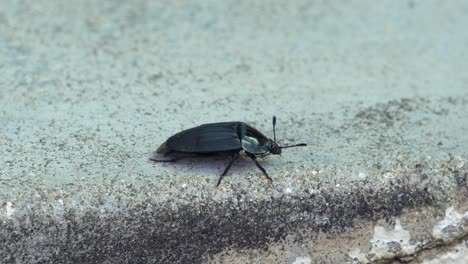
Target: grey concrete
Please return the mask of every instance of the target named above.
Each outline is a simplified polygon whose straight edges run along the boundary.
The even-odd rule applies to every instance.
[[[467,257],[468,211],[468,30],[468,4],[460,2],[420,1],[264,1],[132,1],[1,1],[0,12],[0,258],[6,263],[211,263],[299,263],[376,262],[390,259],[417,262]],[[202,123],[240,120],[248,122],[271,136],[271,115],[278,116],[277,135],[281,143],[307,142],[309,147],[284,150],[282,157],[272,155],[260,161],[274,180],[273,188],[246,156],[236,162],[217,190],[214,185],[228,161],[225,157],[197,158],[172,164],[154,164],[147,159],[166,138],[176,132]]]

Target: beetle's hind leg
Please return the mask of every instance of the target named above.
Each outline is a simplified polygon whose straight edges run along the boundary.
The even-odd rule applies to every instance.
[[[232,158],[228,165],[225,169],[224,171],[219,178],[216,186],[217,188],[220,184],[222,179],[227,173],[230,169],[235,160],[239,157],[239,151],[233,153]]]
[[[246,152],[247,156],[248,156],[254,161],[256,165],[262,172],[267,178],[269,181],[270,185],[272,185],[273,180],[271,179],[265,169],[259,164],[255,155],[251,153]]]

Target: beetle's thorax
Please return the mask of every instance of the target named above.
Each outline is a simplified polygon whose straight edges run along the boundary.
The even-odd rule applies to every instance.
[[[277,154],[281,154],[281,148],[277,145],[275,141],[270,139],[265,136],[260,132],[254,128],[244,123],[240,122],[237,128],[239,137],[241,140],[242,149],[250,153],[258,155]]]
[[[254,154],[267,154],[269,151],[267,144],[264,143],[266,142],[262,142],[257,138],[248,136],[244,136],[242,139],[242,148],[247,152]]]
[[[242,141],[242,146],[244,150],[250,153],[255,154],[262,155],[270,153],[273,154],[281,154],[281,149],[273,140],[269,139],[265,142],[259,142],[258,139],[251,137],[244,137]]]

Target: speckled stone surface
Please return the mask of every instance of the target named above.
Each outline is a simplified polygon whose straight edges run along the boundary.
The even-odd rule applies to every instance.
[[[370,263],[388,260],[434,263],[467,258],[468,208],[468,37],[467,5],[459,2],[418,1],[400,2],[346,1],[274,1],[253,3],[249,1],[43,1],[1,1],[0,11],[0,258],[6,263],[228,263]],[[259,159],[275,182],[272,188],[249,158],[242,155],[217,189],[215,183],[228,162],[227,157],[195,158],[171,164],[154,164],[148,159],[162,142],[180,130],[209,122],[245,121],[272,137],[271,115],[278,117],[277,137],[282,144],[305,142],[310,146],[284,150],[283,155]]]

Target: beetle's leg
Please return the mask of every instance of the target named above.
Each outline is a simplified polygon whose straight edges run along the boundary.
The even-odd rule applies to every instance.
[[[263,173],[267,178],[269,181],[271,185],[273,180],[269,177],[269,176],[265,169],[258,163],[255,155],[251,153],[246,152],[247,155],[254,161],[256,165]]]
[[[220,184],[222,179],[227,173],[236,159],[239,157],[239,152],[237,151],[238,152],[234,152],[231,160],[228,165],[225,169],[224,171],[219,178],[216,186],[217,188]]]

